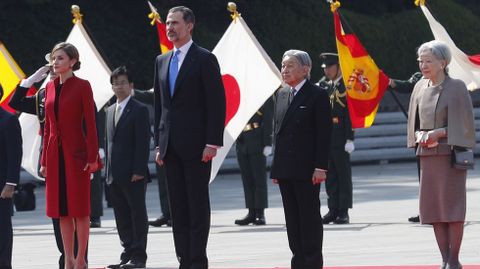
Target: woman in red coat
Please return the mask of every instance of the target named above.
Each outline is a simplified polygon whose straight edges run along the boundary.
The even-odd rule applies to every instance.
[[[46,177],[46,215],[53,218],[60,218],[60,223],[65,253],[65,269],[82,269],[87,268],[85,255],[89,234],[90,194],[90,174],[97,169],[98,144],[96,127],[93,94],[89,82],[74,76],[73,71],[80,69],[79,55],[77,50],[72,44],[61,42],[54,47],[51,54],[54,72],[60,76],[47,84],[45,92],[45,125],[40,172]],[[75,259],[73,248],[75,230],[78,238],[78,253]]]

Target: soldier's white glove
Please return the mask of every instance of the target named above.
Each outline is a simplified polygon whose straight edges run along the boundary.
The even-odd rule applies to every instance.
[[[40,68],[33,74],[27,78],[22,80],[20,84],[20,86],[25,88],[29,88],[35,83],[39,82],[48,76],[47,75],[47,74],[50,68],[47,66],[43,66]]]
[[[347,153],[351,154],[355,149],[354,142],[351,140],[346,140],[346,142],[344,148]]]
[[[101,159],[105,158],[105,152],[103,148],[99,148],[99,156]]]
[[[268,157],[269,156],[272,154],[272,147],[270,146],[265,146],[263,150],[263,152],[264,156]]]

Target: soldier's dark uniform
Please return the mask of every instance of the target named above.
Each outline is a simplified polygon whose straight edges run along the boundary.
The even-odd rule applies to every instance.
[[[320,85],[324,85],[325,90],[327,90],[330,97],[332,124],[331,144],[326,182],[326,190],[328,197],[328,205],[329,211],[323,218],[323,223],[326,224],[332,222],[339,224],[349,223],[348,209],[352,207],[352,180],[350,159],[350,155],[345,149],[346,140],[354,141],[354,133],[351,123],[347,105],[346,90],[342,77],[336,81],[321,82]],[[326,53],[319,55],[323,62],[322,67],[325,68],[338,63],[338,56],[335,54]]]
[[[91,182],[91,188],[90,203],[91,207],[90,224],[90,228],[97,228],[101,227],[101,216],[103,216],[103,187],[105,180],[104,168],[94,173]],[[99,148],[105,149],[105,130],[106,114],[105,110],[106,106],[103,106],[96,114],[96,124]],[[105,163],[105,160],[102,161]]]
[[[404,80],[392,79],[394,85],[390,84],[388,89],[391,90],[401,93],[407,94],[411,94],[415,85],[423,76],[420,72],[415,72],[408,80]],[[416,216],[409,217],[407,221],[416,223],[420,222],[419,215],[415,215]],[[420,182],[420,163],[419,158],[415,158],[417,159],[417,168],[418,178]],[[415,150],[416,153],[416,147],[414,150]]]
[[[249,210],[247,216],[242,219],[235,220],[235,224],[240,225],[247,225],[249,224],[262,225],[266,224],[264,213],[264,209],[268,207],[267,182],[266,157],[263,152],[265,147],[272,145],[272,122],[273,102],[270,97],[259,110],[251,118],[237,139],[236,144],[236,151],[238,163],[241,171],[241,175],[244,189],[245,202],[246,206]]]

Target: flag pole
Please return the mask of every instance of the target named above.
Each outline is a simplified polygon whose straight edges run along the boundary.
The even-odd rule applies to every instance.
[[[151,9],[151,13],[148,14],[148,18],[151,19],[150,25],[151,23],[152,27],[155,23],[157,21],[161,23],[163,23],[163,22],[160,15],[157,10],[151,3],[150,1],[147,1],[148,4],[150,9]]]
[[[404,115],[404,116],[408,118],[408,115],[405,109],[398,98],[396,94],[391,90],[388,91],[391,93],[391,94],[394,100],[397,104],[398,106],[401,110]]]

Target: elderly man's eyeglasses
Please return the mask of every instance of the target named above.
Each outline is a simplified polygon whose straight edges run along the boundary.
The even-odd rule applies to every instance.
[[[122,81],[118,82],[114,82],[113,81],[112,86],[122,86],[127,85],[130,83],[127,81]]]

